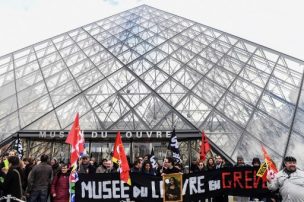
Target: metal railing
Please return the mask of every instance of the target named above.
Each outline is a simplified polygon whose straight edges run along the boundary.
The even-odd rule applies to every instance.
[[[6,195],[8,196],[2,196],[0,199],[0,201],[4,201],[8,202],[15,201],[22,202],[27,202],[23,200],[22,200],[10,195]]]

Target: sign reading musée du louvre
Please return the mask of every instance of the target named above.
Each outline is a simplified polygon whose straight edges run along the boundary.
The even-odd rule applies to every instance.
[[[171,131],[123,131],[121,132],[122,138],[130,139],[133,138],[133,139],[152,138],[170,138],[171,136]],[[115,131],[82,131],[83,135],[84,133],[85,138],[93,138],[91,139],[98,138],[113,138],[115,137],[117,132]],[[39,138],[66,138],[68,131],[39,131]]]

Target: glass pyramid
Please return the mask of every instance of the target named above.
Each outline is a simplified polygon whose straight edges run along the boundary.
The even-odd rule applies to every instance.
[[[171,130],[174,125],[177,130],[205,130],[209,139],[232,159],[241,154],[249,161],[255,156],[262,157],[261,148],[262,143],[279,166],[285,155],[294,155],[298,160],[300,167],[304,168],[304,159],[302,146],[304,142],[304,122],[303,61],[235,36],[169,13],[143,5],[59,35],[4,56],[0,57],[0,131],[1,141],[8,139],[18,131],[35,130],[69,130],[76,112],[80,112],[82,129],[86,130]]]

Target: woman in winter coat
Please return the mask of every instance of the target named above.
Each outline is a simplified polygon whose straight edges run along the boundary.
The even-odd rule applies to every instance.
[[[51,187],[51,195],[53,199],[53,202],[69,202],[69,174],[68,168],[66,164],[63,164],[60,171],[54,176]]]

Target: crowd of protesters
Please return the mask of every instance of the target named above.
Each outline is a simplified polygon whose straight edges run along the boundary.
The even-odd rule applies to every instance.
[[[18,159],[17,152],[13,150],[7,155],[1,158],[0,169],[1,167],[0,178],[0,191],[2,196],[11,195],[17,198],[26,200],[30,202],[46,202],[51,199],[54,202],[69,202],[69,182],[70,166],[62,162],[58,162],[55,158],[50,160],[48,156],[43,154],[39,160],[30,158]],[[173,158],[169,157],[164,159],[162,165],[157,162],[151,162],[148,155],[143,157],[137,157],[132,164],[130,163],[131,172],[141,173],[144,175],[149,175],[162,176],[166,174],[183,172],[198,173],[233,166],[238,167],[249,166],[256,167],[260,167],[261,163],[259,158],[253,158],[251,165],[245,164],[243,156],[238,156],[235,165],[227,164],[221,156],[211,157],[204,161],[193,159],[189,171],[184,168],[182,164],[175,162]],[[303,195],[304,191],[304,172],[296,168],[296,159],[293,157],[286,157],[284,161],[285,168],[277,174],[275,178],[267,177],[269,189],[273,191],[279,191],[284,201],[304,201]],[[77,171],[80,173],[92,174],[97,173],[113,173],[118,172],[118,167],[109,159],[103,159],[99,164],[95,158],[85,154],[79,159]],[[212,201],[219,201],[223,202],[228,201],[228,196],[223,195],[213,198]],[[255,198],[243,197],[236,197],[236,201],[252,201],[256,200]],[[280,197],[274,197],[270,199],[257,199],[261,201],[281,201]],[[297,191],[292,192],[292,188]],[[302,190],[298,189],[302,186]]]

